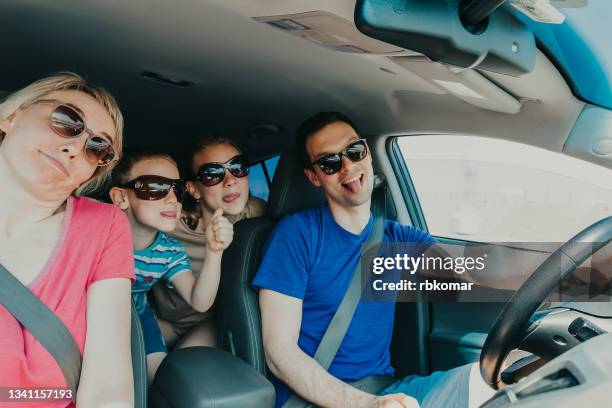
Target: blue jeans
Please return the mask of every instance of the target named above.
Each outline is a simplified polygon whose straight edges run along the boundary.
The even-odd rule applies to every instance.
[[[426,377],[425,376],[411,375],[393,384],[379,394],[380,395],[399,393],[404,393],[416,399],[419,403],[421,408],[467,408],[469,404],[469,382],[471,367],[469,364],[446,371],[437,371]]]

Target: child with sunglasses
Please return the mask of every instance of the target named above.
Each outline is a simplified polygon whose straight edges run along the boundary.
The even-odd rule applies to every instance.
[[[182,201],[186,192],[175,161],[166,154],[142,151],[125,155],[113,173],[113,186],[110,193],[113,203],[126,212],[131,225],[133,238],[136,279],[132,287],[132,298],[140,318],[143,330],[147,360],[149,383],[153,380],[156,371],[168,352],[152,307],[148,304],[147,294],[156,282],[164,280],[167,286],[175,288],[185,302],[198,312],[205,312],[213,304],[219,284],[222,251],[231,243],[233,236],[233,226],[223,215],[223,209],[217,208],[206,227],[207,242],[206,249],[206,258],[199,276],[195,277],[191,270],[190,261],[181,243],[166,234],[173,231],[181,214]]]

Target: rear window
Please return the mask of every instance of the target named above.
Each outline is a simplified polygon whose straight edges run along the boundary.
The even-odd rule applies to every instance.
[[[267,201],[269,194],[271,182],[273,176],[280,156],[277,155],[269,159],[257,163],[251,166],[249,175],[250,191],[251,195]]]

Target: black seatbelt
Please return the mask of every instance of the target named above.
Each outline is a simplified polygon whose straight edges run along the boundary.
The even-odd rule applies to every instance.
[[[72,401],[76,403],[76,394],[80,377],[82,358],[78,347],[70,332],[56,314],[52,311],[25,286],[0,264],[0,303],[45,347],[57,362],[72,393]]]
[[[328,370],[345,336],[361,297],[361,264],[371,265],[376,252],[368,249],[375,244],[383,242],[386,210],[386,183],[384,179],[379,179],[380,183],[374,191],[371,207],[373,218],[373,226],[369,236],[364,246],[364,251],[353,273],[351,281],[345,295],[325,332],[313,358],[325,369]],[[283,404],[282,408],[303,408],[311,405],[295,393]]]
[[[144,346],[144,336],[139,317],[133,302],[131,302],[131,352],[134,387],[134,408],[147,408],[147,398],[148,394],[147,377],[146,352]]]

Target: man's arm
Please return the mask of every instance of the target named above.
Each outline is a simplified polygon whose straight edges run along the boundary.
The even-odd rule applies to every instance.
[[[436,278],[457,278],[480,285],[497,289],[517,290],[535,270],[549,255],[544,253],[540,254],[531,253],[531,258],[523,258],[521,267],[517,268],[507,263],[501,263],[505,260],[497,256],[487,258],[487,267],[481,271],[474,269],[461,273],[446,269],[431,268],[427,269],[421,268],[418,273],[425,277]],[[605,285],[612,277],[612,244],[608,244],[579,265],[573,276],[585,282],[599,283]],[[438,243],[428,247],[424,254],[425,258],[434,259],[452,257],[443,245]],[[439,266],[444,262],[431,262],[431,265]],[[522,270],[529,265],[534,269]],[[476,254],[481,255],[476,250]]]
[[[396,394],[383,397],[378,397],[359,390],[330,375],[321,365],[299,348],[298,343],[302,314],[302,300],[267,289],[260,289],[259,298],[262,320],[262,327],[264,348],[267,364],[274,375],[289,386],[292,390],[307,400],[319,406],[326,407],[389,407],[393,406],[418,407],[415,401],[401,394]]]
[[[462,272],[450,269],[446,269],[441,266],[445,264],[445,259],[454,258],[441,243],[436,243],[429,246],[424,253],[424,257],[428,260],[427,268],[422,265],[418,272],[422,276],[430,278],[455,279],[456,278],[482,286],[497,289],[516,290],[521,286],[529,275],[526,271],[504,264],[496,264],[500,259],[496,257],[487,259],[486,268],[479,270],[475,268],[467,268]],[[461,247],[462,256],[470,252],[464,252],[465,247]],[[472,258],[482,255],[477,251]]]

